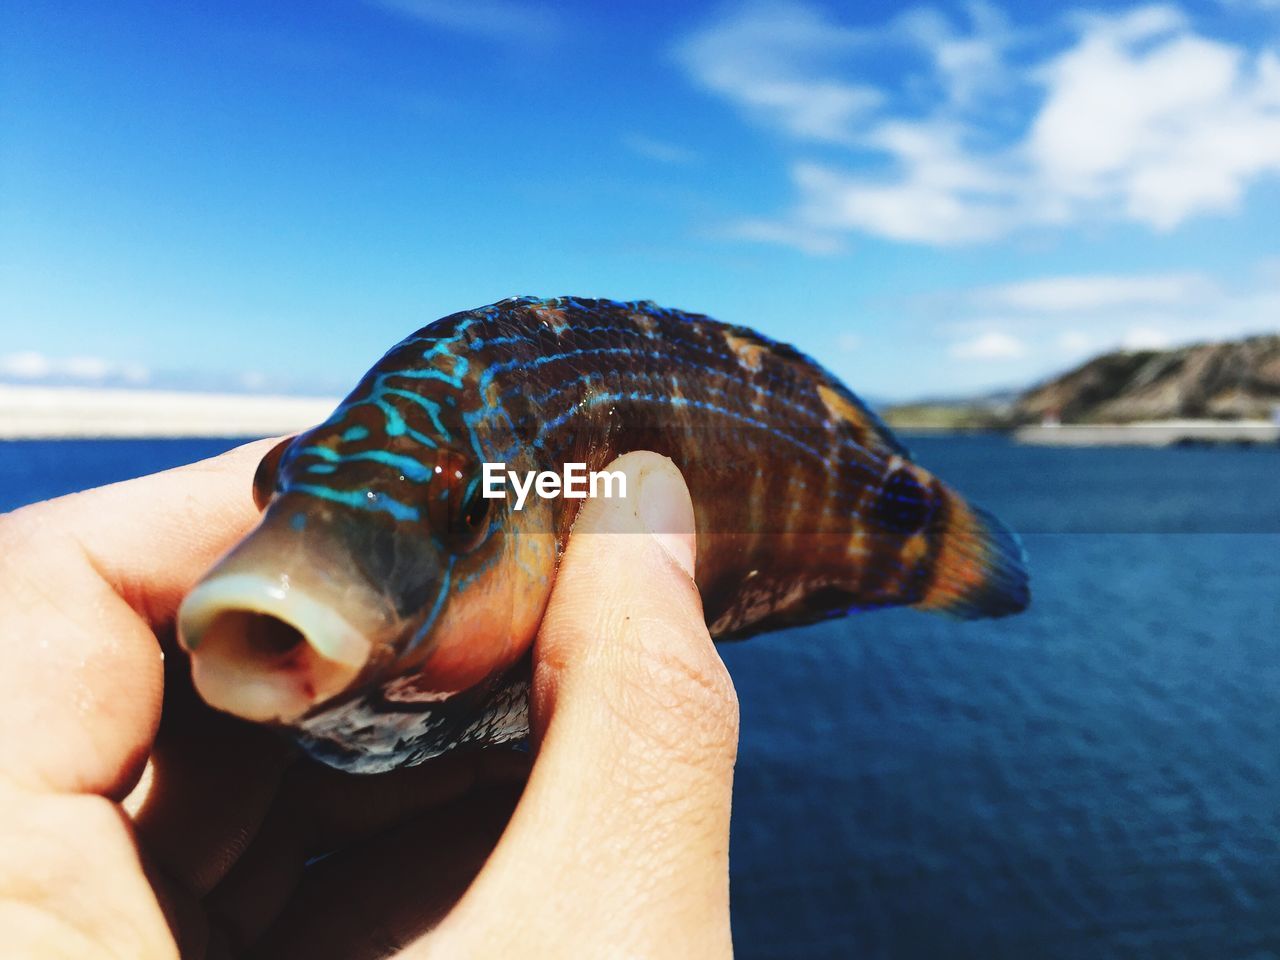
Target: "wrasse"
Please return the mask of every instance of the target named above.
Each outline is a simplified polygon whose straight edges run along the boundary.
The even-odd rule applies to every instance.
[[[199,582],[180,607],[179,628],[198,692],[216,709],[289,728],[306,751],[332,766],[369,773],[414,764],[460,745],[503,742],[526,735],[530,651],[581,498],[531,496],[522,504],[485,496],[484,464],[501,464],[515,476],[577,464],[597,472],[622,453],[643,448],[671,457],[692,493],[698,538],[696,578],[711,635],[720,640],[880,607],[905,605],[967,619],[1016,613],[1030,602],[1024,554],[1013,533],[913,462],[905,448],[854,394],[804,354],[747,329],[642,302],[524,297],[445,317],[393,346],[324,423],[276,446],[258,467],[253,494],[264,514],[258,526]]]

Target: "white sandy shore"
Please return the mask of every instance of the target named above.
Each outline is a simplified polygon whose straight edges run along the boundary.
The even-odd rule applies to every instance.
[[[1169,420],[1123,424],[1063,425],[1043,425],[1022,427],[1015,432],[1015,438],[1022,443],[1050,446],[1141,446],[1161,447],[1189,443],[1245,444],[1274,444],[1280,441],[1280,423],[1260,420],[1253,421]]]
[[[0,439],[150,437],[257,437],[296,432],[323,421],[337,405],[337,398],[199,393],[169,391],[34,387],[0,384]]]

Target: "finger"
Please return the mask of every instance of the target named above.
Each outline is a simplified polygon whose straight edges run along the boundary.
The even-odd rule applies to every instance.
[[[54,796],[13,789],[0,783],[0,923],[5,957],[107,957],[176,958],[178,954],[165,917],[140,860],[126,821],[115,806],[97,796]]]
[[[414,767],[371,776],[346,774],[306,760],[289,769],[280,794],[262,828],[234,868],[208,899],[209,909],[239,943],[253,942],[273,921],[292,896],[308,862],[424,816],[438,821],[437,809],[477,790],[522,783],[528,767],[528,759],[508,749],[456,752]]]
[[[536,645],[533,711],[539,751],[525,794],[495,853],[457,908],[419,948],[442,955],[663,955],[712,956],[729,951],[727,851],[732,778],[737,736],[737,705],[730,681],[708,635],[693,580],[693,514],[688,492],[674,464],[652,453],[624,455],[610,467],[627,473],[627,498],[588,501],[574,529]]]
[[[138,838],[151,857],[177,884],[197,898],[206,895],[226,876],[256,835],[278,793],[286,765],[293,754],[288,744],[270,732],[210,713],[204,722],[167,733],[163,727],[151,753],[150,778],[146,795],[133,819]]]
[[[509,786],[484,790],[405,823],[364,843],[309,866],[287,908],[249,954],[254,957],[353,960],[386,956],[436,925],[468,886],[497,841],[520,793]]]
[[[252,479],[260,460],[278,442],[278,438],[250,442],[216,457],[135,479],[56,499],[16,512],[14,520],[26,524],[28,511],[37,515],[30,519],[43,529],[60,528],[71,533],[97,571],[151,625],[171,620],[182,598],[197,578],[259,519],[252,497]]]
[[[253,470],[267,443],[256,443],[202,463],[28,507],[0,519],[0,775],[37,788],[98,792],[119,798],[127,791],[141,770],[158,723],[163,688],[161,654],[152,627],[171,617],[182,595],[206,567],[247,530],[255,514],[249,492]]]

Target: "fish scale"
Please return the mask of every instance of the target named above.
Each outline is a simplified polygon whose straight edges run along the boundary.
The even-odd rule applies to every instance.
[[[261,526],[192,593],[206,598],[233,572],[306,584],[301,594],[346,622],[361,618],[369,654],[343,688],[283,720],[312,754],[344,769],[371,771],[414,763],[464,743],[491,743],[525,735],[529,650],[581,500],[536,498],[517,512],[510,501],[477,501],[475,493],[482,464],[496,461],[521,474],[581,463],[594,472],[629,450],[647,449],[672,458],[691,488],[698,538],[696,578],[712,637],[723,640],[889,605],[909,605],[968,618],[1015,613],[1029,601],[1023,554],[1013,534],[922,468],[866,405],[810,357],[747,329],[640,301],[521,297],[445,317],[393,346],[322,425],[284,443],[265,460],[257,482],[265,512]],[[208,605],[193,601],[188,644],[198,661]],[[335,582],[379,613],[351,615]],[[291,624],[287,601],[272,601],[268,615]],[[318,651],[325,644],[298,627]]]

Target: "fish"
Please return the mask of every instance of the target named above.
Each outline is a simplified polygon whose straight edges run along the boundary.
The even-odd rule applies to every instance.
[[[1027,608],[1030,594],[1026,555],[1014,532],[923,468],[871,409],[821,365],[796,349],[749,329],[642,301],[517,297],[439,319],[392,346],[322,424],[278,443],[257,467],[252,494],[263,515],[255,528],[201,578],[180,604],[178,630],[199,696],[216,709],[287,731],[308,754],[336,768],[369,774],[409,766],[465,745],[493,745],[527,737],[531,649],[582,498],[529,496],[517,511],[513,496],[494,497],[485,464],[522,476],[574,464],[595,473],[629,450],[650,450],[672,459],[691,490],[698,542],[695,575],[709,632],[719,642],[884,607],[904,606],[965,619],[1006,616]]]

